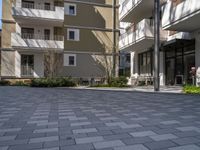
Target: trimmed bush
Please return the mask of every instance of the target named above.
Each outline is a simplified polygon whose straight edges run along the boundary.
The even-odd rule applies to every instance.
[[[128,81],[126,77],[119,77],[115,78],[112,78],[109,84],[111,87],[127,87],[127,85]]]
[[[191,94],[200,94],[200,87],[198,87],[190,85],[186,85],[186,87],[185,85],[183,89],[184,93]]]
[[[31,82],[30,86],[33,87],[72,87],[76,86],[76,83],[70,78],[41,78],[39,79],[33,79]]]
[[[8,81],[4,80],[0,80],[0,86],[9,86],[11,83]]]
[[[25,83],[22,81],[17,81],[13,84],[11,85],[14,86],[29,86],[31,84]]]
[[[108,84],[100,84],[92,86],[93,87],[120,87],[118,88],[123,87],[128,87],[127,82],[128,84],[128,81],[126,77],[119,77],[115,78],[112,78]]]

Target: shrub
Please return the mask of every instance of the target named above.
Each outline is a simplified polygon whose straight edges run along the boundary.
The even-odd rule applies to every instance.
[[[30,86],[35,87],[72,87],[76,86],[76,83],[70,78],[41,78],[39,79],[33,79],[31,82]]]
[[[200,87],[198,87],[190,85],[186,85],[186,87],[185,85],[183,89],[184,93],[191,94],[200,94]]]
[[[115,78],[112,78],[109,84],[111,87],[127,87],[127,83],[128,81],[126,77],[119,77]]]
[[[24,81],[17,81],[13,84],[11,85],[14,86],[29,86],[29,84],[27,83],[22,82]]]
[[[10,81],[2,80],[0,80],[0,86],[9,86],[11,84]]]
[[[127,83],[128,81],[126,77],[118,77],[116,78],[111,78],[111,79],[108,84],[100,84],[92,86],[93,87],[128,87]]]

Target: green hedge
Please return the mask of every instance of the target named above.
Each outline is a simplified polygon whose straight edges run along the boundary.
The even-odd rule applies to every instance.
[[[4,80],[0,80],[0,86],[9,86],[11,83],[8,81]]]
[[[127,82],[128,84],[128,81],[126,77],[118,77],[116,78],[112,78],[108,84],[102,84],[94,85],[91,87],[128,87]]]
[[[190,85],[186,85],[186,87],[185,85],[183,89],[184,93],[191,94],[200,94],[200,87],[198,87]]]
[[[33,87],[72,87],[76,86],[76,83],[70,78],[41,78],[39,79],[33,79],[31,82],[30,86]]]

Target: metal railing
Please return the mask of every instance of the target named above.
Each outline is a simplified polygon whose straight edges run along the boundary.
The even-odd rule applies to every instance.
[[[37,4],[26,2],[22,2],[21,8],[22,6],[22,8],[35,9],[44,10],[51,11],[55,11],[55,6],[42,4],[39,5]]]
[[[34,68],[33,70],[34,67],[33,66],[21,65],[21,75],[24,76],[33,76],[34,74]]]
[[[64,36],[60,35],[55,35],[51,36],[53,35],[49,35],[35,34],[25,33],[21,33],[21,38],[24,39],[29,39],[44,40],[48,40],[59,41],[63,41],[64,40]]]

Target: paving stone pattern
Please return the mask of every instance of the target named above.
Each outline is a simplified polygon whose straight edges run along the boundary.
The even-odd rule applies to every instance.
[[[54,89],[10,87],[0,87],[0,150],[200,150],[200,96],[196,96],[177,94],[158,94],[152,93],[130,92],[99,91],[85,90],[73,90],[61,88]]]

